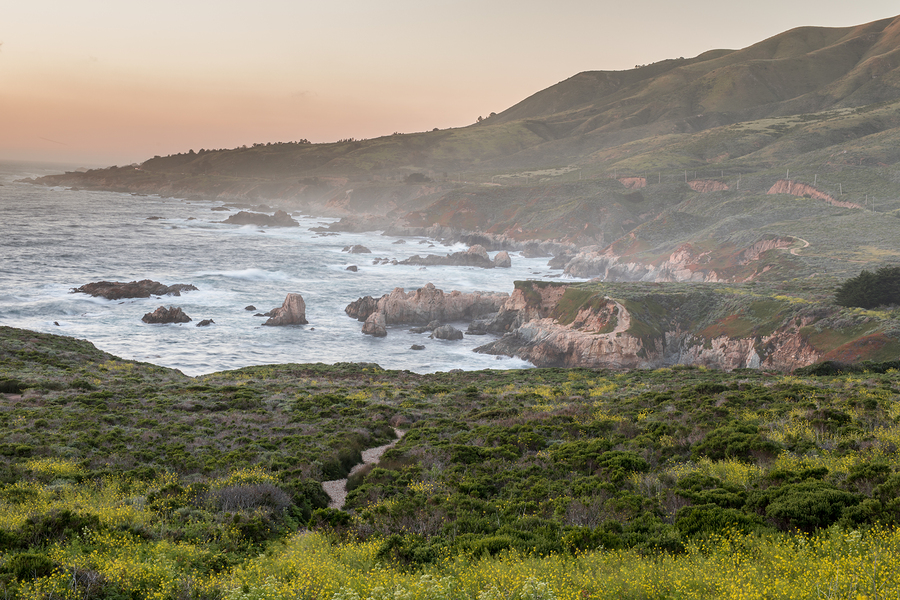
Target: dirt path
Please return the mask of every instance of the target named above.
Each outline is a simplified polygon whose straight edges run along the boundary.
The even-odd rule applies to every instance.
[[[791,248],[789,252],[793,255],[798,255],[798,251],[806,248],[810,246],[810,243],[806,240],[795,236],[791,236],[796,240],[800,241],[805,245],[800,248]]]
[[[335,480],[327,481],[322,482],[322,487],[330,498],[329,508],[337,509],[341,509],[345,502],[347,494],[346,486],[347,478]],[[397,438],[389,444],[361,451],[363,462],[356,465],[350,471],[351,476],[368,464],[377,464],[384,452],[393,447],[401,439],[405,432],[398,429],[394,428]]]

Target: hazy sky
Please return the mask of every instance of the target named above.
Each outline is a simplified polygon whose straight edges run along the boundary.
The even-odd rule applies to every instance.
[[[0,159],[66,161],[92,165],[125,164],[190,149],[233,147],[257,142],[357,138],[469,125],[480,115],[499,112],[542,89],[584,70],[620,70],[672,57],[691,57],[713,48],[741,48],[799,25],[850,26],[900,14],[896,0],[827,3],[820,0],[758,0],[738,4],[707,0],[633,0],[613,3],[601,0],[329,0],[157,0],[151,3],[104,0],[1,0],[0,17]]]

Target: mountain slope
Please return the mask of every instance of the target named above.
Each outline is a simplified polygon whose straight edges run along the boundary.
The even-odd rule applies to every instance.
[[[878,260],[900,258],[900,238],[881,214],[900,215],[900,26],[899,17],[847,28],[804,27],[788,31],[740,50],[714,50],[689,59],[670,59],[623,72],[581,72],[469,127],[326,144],[262,144],[230,150],[204,150],[151,159],[134,168],[115,168],[43,178],[40,183],[268,204],[316,214],[355,217],[340,226],[436,235],[485,234],[485,243],[515,249],[529,239],[587,248],[587,259],[604,266],[584,273],[609,275],[609,256],[628,266],[629,276],[658,277],[685,243],[693,250],[679,257],[702,255],[719,266],[714,272],[693,265],[712,279],[810,274],[828,267],[849,274]],[[810,240],[813,248],[746,270],[737,257],[772,238]],[[865,228],[859,233],[837,235],[817,218],[824,215]],[[844,213],[861,209],[869,214],[845,219]],[[829,247],[817,247],[818,240],[838,240]],[[682,264],[668,272],[685,272]]]

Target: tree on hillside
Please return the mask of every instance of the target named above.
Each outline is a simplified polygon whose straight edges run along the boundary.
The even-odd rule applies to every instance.
[[[890,267],[886,266],[878,269],[873,273],[864,269],[859,275],[844,282],[836,291],[835,300],[838,305],[849,307],[859,307],[868,309],[883,305],[900,304],[900,266]]]

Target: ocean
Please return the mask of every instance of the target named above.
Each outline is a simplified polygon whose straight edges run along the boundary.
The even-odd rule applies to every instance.
[[[560,275],[547,269],[547,258],[526,258],[512,252],[512,269],[435,266],[372,265],[374,258],[404,259],[415,254],[443,254],[466,249],[419,237],[396,238],[375,233],[324,235],[310,230],[337,220],[295,215],[301,227],[268,228],[220,223],[239,209],[214,211],[222,202],[77,190],[16,182],[23,178],[62,172],[72,167],[0,161],[0,324],[88,340],[100,349],[120,357],[175,368],[190,376],[260,364],[293,363],[377,362],[381,367],[422,373],[457,370],[526,368],[532,365],[519,359],[478,354],[471,350],[495,337],[466,335],[462,341],[431,340],[427,334],[410,334],[408,326],[391,326],[385,339],[361,334],[361,323],[345,315],[345,306],[363,295],[378,297],[398,287],[411,291],[430,283],[447,292],[496,291],[512,293],[514,281]],[[180,295],[111,301],[70,291],[94,281],[130,281],[143,279],[195,285],[199,290]],[[306,303],[308,326],[262,327],[264,319],[253,315],[281,306],[287,292],[301,293]],[[160,306],[180,306],[194,322],[177,325],[143,324],[141,316]],[[369,248],[373,254],[349,254],[341,249],[358,243]],[[202,319],[213,319],[214,326],[195,327]],[[425,350],[410,350],[412,344],[425,345]],[[358,273],[345,270],[349,265],[358,265]],[[244,310],[250,304],[259,310]]]

